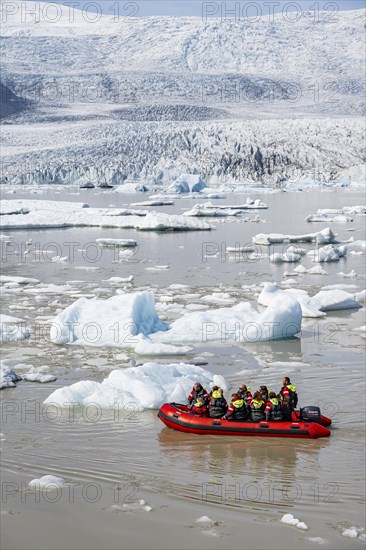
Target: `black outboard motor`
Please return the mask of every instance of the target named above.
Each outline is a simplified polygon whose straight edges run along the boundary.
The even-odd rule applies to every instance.
[[[305,407],[300,409],[300,418],[302,421],[309,422],[317,422],[321,419],[321,415],[320,408],[315,406],[307,406]]]

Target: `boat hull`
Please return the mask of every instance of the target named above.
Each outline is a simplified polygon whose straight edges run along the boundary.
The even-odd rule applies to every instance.
[[[258,423],[249,421],[241,422],[236,422],[223,419],[219,419],[204,417],[200,417],[189,412],[188,406],[172,403],[166,403],[159,409],[158,416],[163,423],[168,427],[182,432],[207,435],[255,436],[264,437],[280,437],[303,438],[314,439],[322,437],[329,437],[331,432],[328,428],[317,423],[311,422],[294,421],[290,422],[269,422],[263,421]]]

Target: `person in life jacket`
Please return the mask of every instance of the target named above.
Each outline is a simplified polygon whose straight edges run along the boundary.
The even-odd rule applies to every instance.
[[[265,419],[265,403],[260,392],[256,391],[253,396],[253,398],[250,406],[251,418],[253,422],[258,422]]]
[[[282,421],[283,417],[282,406],[280,401],[277,397],[275,392],[270,392],[268,396],[268,401],[266,402],[265,413],[265,417],[266,421]]]
[[[197,400],[199,398],[200,398],[204,401],[205,405],[209,400],[209,396],[205,388],[198,382],[196,382],[193,387],[192,391],[188,397],[188,402],[190,407],[192,408]]]
[[[213,386],[212,388],[210,402],[209,400],[208,406],[209,416],[213,418],[221,418],[226,412],[228,408],[226,400],[223,396],[223,390],[217,386]]]
[[[243,421],[247,420],[249,415],[247,406],[244,400],[240,398],[240,397],[237,393],[233,393],[231,397],[231,402],[227,412],[224,417],[225,419],[235,421]]]
[[[199,397],[198,397],[193,405],[192,409],[192,413],[201,416],[207,416],[208,410],[206,405],[203,399]]]
[[[283,380],[283,386],[280,391],[280,397],[281,401],[285,401],[291,408],[291,409],[295,409],[297,405],[298,401],[298,397],[295,386],[291,384],[290,379],[289,377],[285,377]]]
[[[282,409],[284,420],[291,420],[292,411],[296,408],[298,401],[298,396],[296,391],[296,387],[291,384],[289,376],[283,379],[283,385],[278,396],[280,400],[282,405]]]
[[[249,406],[252,400],[252,395],[250,391],[250,387],[248,387],[244,384],[241,384],[237,392],[237,393],[241,399],[243,399]]]
[[[269,395],[269,391],[266,385],[261,385],[259,389],[260,394],[261,392],[262,398],[265,402],[267,402]]]

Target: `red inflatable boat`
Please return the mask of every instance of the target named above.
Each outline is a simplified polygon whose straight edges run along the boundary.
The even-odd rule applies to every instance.
[[[326,426],[331,425],[331,420],[326,417],[322,416],[318,422],[305,421],[299,420],[300,412],[293,412],[293,420],[280,422],[262,421],[257,423],[250,421],[235,422],[223,419],[218,419],[205,417],[201,417],[191,413],[186,405],[171,403],[166,403],[159,409],[158,416],[165,425],[176,430],[188,433],[222,435],[245,436],[261,436],[303,438],[317,438],[330,436],[330,431]]]

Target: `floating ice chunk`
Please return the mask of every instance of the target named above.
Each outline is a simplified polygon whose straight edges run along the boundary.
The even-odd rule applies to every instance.
[[[5,388],[14,387],[16,386],[16,382],[22,380],[22,377],[20,376],[14,371],[9,367],[6,365],[2,364],[0,367],[0,390]]]
[[[359,535],[358,539],[362,542],[366,542],[366,534],[363,533]]]
[[[29,371],[23,375],[23,379],[27,381],[33,382],[46,383],[52,382],[57,380],[57,378],[50,374],[46,374],[49,370],[49,366],[42,366],[40,367],[31,367]]]
[[[20,285],[33,284],[39,284],[40,282],[38,279],[25,277],[17,276],[9,276],[1,275],[0,278],[0,283],[15,283]]]
[[[303,522],[300,522],[295,526],[299,529],[304,530],[308,530],[308,526]]]
[[[353,309],[362,307],[358,302],[354,300],[352,295],[342,290],[336,290],[326,291],[321,291],[314,296],[311,300],[311,305],[312,305],[322,311],[330,311],[346,309]]]
[[[104,247],[136,247],[137,245],[137,241],[133,239],[124,239],[104,238],[98,238],[97,240],[96,238],[96,243]]]
[[[351,290],[355,290],[359,287],[357,286],[358,285],[337,283],[337,284],[323,286],[320,290],[334,290],[336,289],[348,291]]]
[[[255,246],[254,246],[248,245],[250,246],[236,247],[226,247],[226,251],[229,253],[237,253],[237,254],[249,252],[253,252],[256,250]]]
[[[356,529],[354,528],[346,528],[348,529],[344,529],[341,534],[345,537],[355,539],[358,537],[358,533]]]
[[[289,513],[282,516],[284,517],[281,518],[281,522],[287,525],[296,526],[298,525],[299,521],[299,520],[295,518],[292,514]]]
[[[305,218],[306,223],[307,222],[325,222],[344,223],[353,222],[353,217],[342,214],[336,214],[334,215],[325,213],[323,214],[311,214]]]
[[[12,341],[23,340],[29,337],[30,333],[26,325],[26,321],[20,318],[10,316],[2,314],[0,314],[0,342],[8,342]]]
[[[293,254],[302,255],[300,256],[306,255],[306,249],[302,248],[299,246],[294,246],[292,245],[286,248],[286,254]]]
[[[276,264],[285,263],[293,263],[297,262],[301,260],[301,256],[299,254],[289,253],[284,254],[276,253],[275,253],[270,256],[270,260],[271,262]]]
[[[306,539],[310,542],[317,544],[326,544],[327,542],[327,540],[326,540],[321,537],[309,537]]]
[[[336,243],[335,236],[330,228],[326,228],[319,232],[301,235],[294,235],[274,234],[276,233],[268,234],[259,234],[253,237],[253,243],[261,245],[267,245],[286,242],[286,241],[291,243],[296,242],[316,242],[319,244],[325,244]]]
[[[45,491],[55,490],[67,486],[66,482],[63,478],[51,475],[46,475],[38,479],[35,479],[29,482],[29,487],[33,488],[37,490],[47,490]]]
[[[357,277],[357,273],[353,270],[351,272],[347,273],[342,272],[338,272],[337,275],[346,278],[352,278]]]
[[[145,218],[139,220],[135,225],[136,229],[143,231],[179,231],[202,230],[211,230],[212,226],[204,222],[199,221],[187,220],[187,217],[175,215],[171,215],[160,213],[152,213],[148,212]]]
[[[206,526],[211,526],[218,525],[218,522],[217,522],[209,517],[207,516],[201,516],[194,522],[201,524],[208,525]]]
[[[324,270],[321,266],[314,266],[308,270],[308,274],[317,275],[328,275],[328,272]]]
[[[119,277],[112,277],[108,279],[108,282],[112,284],[127,283],[131,282],[134,280],[134,276],[133,275],[129,275],[131,276],[125,278]]]
[[[258,303],[265,306],[272,304],[274,298],[290,294],[300,305],[303,318],[304,317],[308,317],[313,318],[324,317],[326,314],[320,311],[319,308],[312,304],[312,300],[304,290],[298,289],[289,289],[283,290],[279,289],[275,283],[265,283],[263,288],[258,298]]]
[[[214,374],[195,365],[181,363],[161,364],[157,362],[148,362],[141,365],[112,371],[102,383],[86,380],[56,390],[45,400],[44,404],[54,404],[61,407],[69,407],[71,403],[76,403],[81,406],[93,403],[104,409],[109,409],[121,407],[132,407],[133,411],[137,412],[144,409],[158,409],[164,402],[185,402],[186,398],[195,382],[200,381],[207,389],[217,384],[226,391],[230,386],[223,377]]]
[[[160,199],[162,200],[151,200],[140,202],[134,203],[130,203],[130,206],[152,206],[156,207],[159,206],[174,205],[174,201],[172,200],[166,200]]]
[[[292,270],[296,273],[300,274],[304,274],[308,272],[308,270],[302,265],[300,265],[293,269],[295,270]]]

